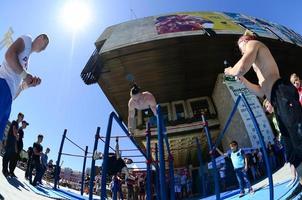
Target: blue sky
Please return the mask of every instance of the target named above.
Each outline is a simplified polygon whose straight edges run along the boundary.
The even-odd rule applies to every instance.
[[[101,126],[101,134],[105,135],[109,113],[114,110],[97,84],[88,86],[84,84],[80,77],[81,72],[94,49],[94,42],[106,27],[129,20],[134,19],[133,10],[137,18],[180,11],[219,11],[236,12],[264,19],[284,25],[302,34],[301,12],[302,2],[298,0],[288,1],[277,1],[273,0],[263,1],[259,0],[249,1],[227,0],[138,0],[81,0],[89,6],[91,13],[91,21],[74,33],[63,22],[59,16],[67,0],[50,0],[46,1],[32,0],[23,1],[9,0],[3,0],[0,4],[1,9],[0,16],[1,21],[0,30],[0,38],[11,26],[14,31],[13,39],[27,33],[34,37],[41,33],[47,33],[50,38],[50,43],[47,49],[39,54],[32,54],[29,65],[29,72],[42,78],[42,83],[39,87],[27,89],[13,103],[10,120],[15,119],[18,112],[23,112],[26,119],[30,124],[25,131],[25,149],[35,141],[38,134],[44,134],[44,147],[51,147],[50,159],[56,160],[60,142],[64,128],[68,129],[67,136],[83,147],[88,145],[90,151],[92,151],[96,126]],[[63,167],[70,167],[81,171],[83,159],[63,157],[64,163]],[[81,154],[82,152],[66,141],[63,152]],[[120,145],[120,149],[134,148],[131,142],[123,139]],[[120,129],[114,125],[113,134],[121,134]],[[2,61],[6,49],[1,49],[0,54]],[[103,150],[103,145],[100,141],[99,150]],[[86,165],[90,167],[90,162]]]

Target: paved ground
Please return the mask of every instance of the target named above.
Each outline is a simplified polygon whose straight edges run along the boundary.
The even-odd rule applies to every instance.
[[[288,164],[287,164],[279,170],[273,174],[274,192],[274,199],[277,200],[282,200],[286,198],[292,191],[294,188],[298,183],[292,184],[289,185],[290,179],[290,169]],[[225,193],[221,195],[221,199],[234,200],[264,200],[269,199],[269,194],[268,179],[264,179],[264,180],[254,185],[253,184],[254,191],[255,189],[255,194],[252,195],[248,194],[241,198],[238,197],[239,191],[240,190],[225,192]],[[213,200],[217,198],[214,196],[209,197],[202,199],[205,200]],[[199,200],[202,198],[194,198],[194,200]],[[294,200],[298,199],[300,197],[296,197]]]
[[[33,189],[24,178],[24,171],[17,168],[15,173],[19,178],[10,178],[6,179],[1,172],[0,175],[0,192],[2,196],[4,196],[5,200],[47,200],[51,199],[41,195],[36,194]],[[288,165],[286,165],[278,171],[273,175],[273,179],[275,187],[275,199],[284,199],[283,194],[288,193],[291,188],[287,186],[288,181],[290,176],[290,170]],[[241,200],[246,199],[269,199],[268,180],[266,179],[254,185],[253,188],[257,191],[253,196],[247,195],[243,198],[240,198]],[[238,195],[230,195],[227,199],[238,199]],[[216,198],[214,196],[206,198],[208,200]],[[2,166],[2,157],[0,157],[0,166]],[[70,199],[65,197],[59,199]],[[94,197],[95,199],[99,199],[99,197]],[[197,200],[201,198],[193,198]],[[76,191],[71,191],[74,192]],[[230,193],[233,191],[229,192]]]
[[[29,187],[25,184],[23,183],[28,183],[24,178],[24,171],[21,170],[17,168],[14,173],[19,177],[17,178],[10,178],[6,179],[3,175],[1,171],[0,176],[0,191],[1,195],[6,199],[4,200],[48,200],[50,199],[39,195],[38,195],[31,191]],[[0,167],[2,171],[2,157],[0,157]]]

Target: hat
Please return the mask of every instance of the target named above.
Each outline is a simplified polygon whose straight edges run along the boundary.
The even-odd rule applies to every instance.
[[[22,124],[25,123],[27,125],[29,125],[29,123],[24,120],[23,119]]]

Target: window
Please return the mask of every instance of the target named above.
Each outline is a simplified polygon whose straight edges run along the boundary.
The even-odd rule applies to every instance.
[[[208,118],[210,114],[209,109],[209,105],[207,99],[202,99],[198,100],[190,102],[190,105],[192,110],[193,118],[201,119],[201,115],[203,114]]]
[[[203,113],[204,115],[207,119],[216,118],[216,113],[214,107],[210,98],[208,97],[197,97],[199,98],[194,98],[187,100],[187,104],[189,113],[189,116],[195,120],[201,120],[201,114]]]
[[[162,106],[161,109],[163,119],[165,126],[169,120],[169,113],[168,106]]]
[[[176,120],[186,119],[185,118],[185,113],[183,104],[175,104],[175,106]]]

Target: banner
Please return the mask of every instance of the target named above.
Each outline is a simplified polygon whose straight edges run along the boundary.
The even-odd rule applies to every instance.
[[[275,26],[273,24],[262,19],[254,18],[255,21],[268,29],[272,32],[276,34],[280,39],[286,42],[293,43],[293,42],[288,36],[284,34]]]
[[[259,36],[264,37],[276,39],[278,39],[278,37],[270,31],[256,23],[249,17],[241,14],[235,13],[229,13],[225,12],[224,14],[231,18],[233,21],[241,25],[247,29],[253,32]]]
[[[226,18],[223,14],[214,12],[191,12],[189,13],[183,13],[193,16],[201,17],[203,18],[213,22],[213,27],[211,28],[215,31],[224,32],[232,32],[240,34],[244,33],[245,30],[239,25],[238,25],[231,20],[227,17]]]
[[[162,34],[179,32],[190,31],[200,31],[204,34],[204,28],[212,28],[214,23],[212,21],[205,19],[201,17],[193,16],[185,14],[172,14],[174,15],[169,15],[157,17],[155,23],[156,29],[158,34]]]
[[[261,133],[266,144],[269,142],[273,143],[273,138],[274,136],[268,120],[260,103],[256,96],[254,95],[242,84],[238,81],[226,80],[224,82],[226,85],[234,101],[235,102],[240,93],[244,94],[254,114],[259,126]],[[240,101],[238,108],[240,115],[241,116],[246,128],[249,137],[253,148],[260,148],[261,146],[254,126],[250,116],[243,102],[244,101]]]
[[[208,29],[212,29],[219,32],[231,33],[235,33],[240,34],[244,32],[244,29],[238,25],[228,18],[221,14],[212,12],[187,12],[183,13],[179,13],[163,16],[157,17],[155,23],[156,29],[158,34],[172,33],[176,32],[191,31],[200,31],[206,28]]]

